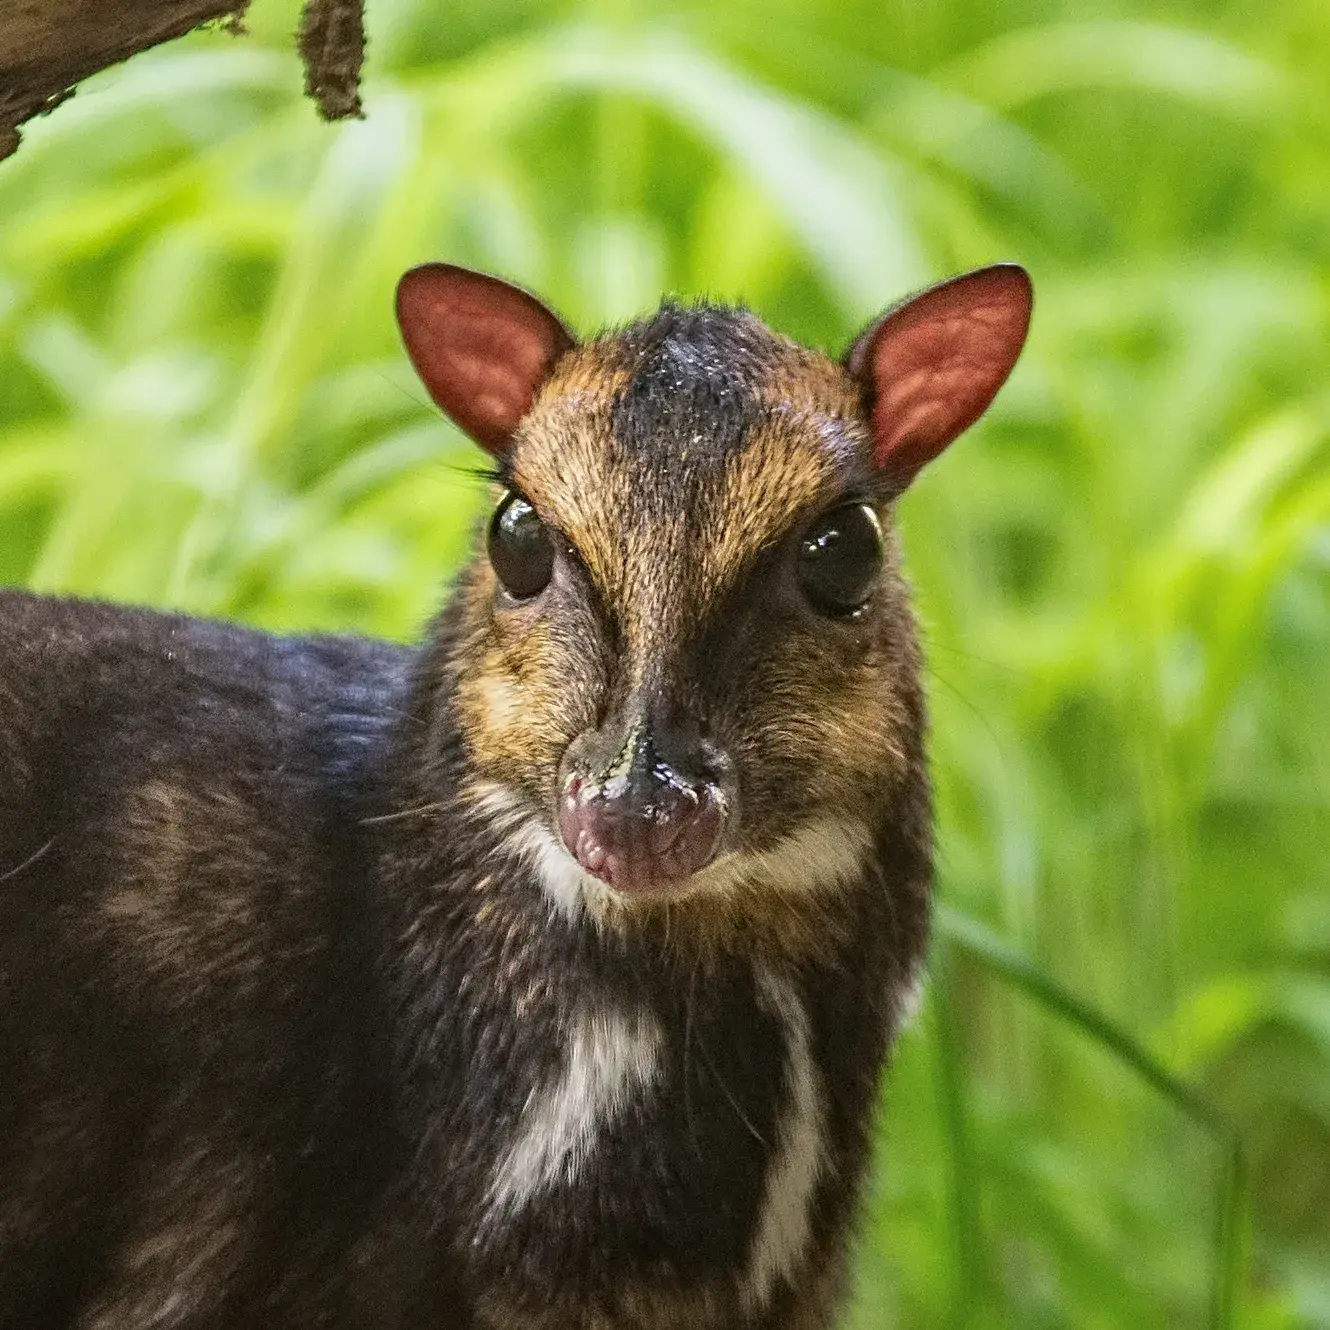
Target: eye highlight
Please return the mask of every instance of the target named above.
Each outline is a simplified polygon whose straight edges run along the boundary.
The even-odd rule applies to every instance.
[[[847,617],[862,609],[871,597],[881,571],[884,555],[881,525],[873,508],[865,503],[847,503],[827,511],[811,526],[800,541],[796,558],[796,572],[802,590],[813,607],[821,614],[833,617]]]
[[[495,572],[504,588],[513,599],[524,600],[534,597],[548,585],[553,572],[554,546],[548,530],[529,502],[513,491],[501,500],[492,517],[488,533],[488,554]]]

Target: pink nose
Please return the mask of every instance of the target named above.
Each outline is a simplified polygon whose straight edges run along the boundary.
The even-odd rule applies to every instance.
[[[716,784],[693,784],[670,778],[675,774],[658,767],[645,798],[640,784],[616,776],[603,784],[583,775],[570,775],[559,803],[558,820],[563,842],[585,870],[626,894],[641,894],[673,886],[708,864],[715,856],[726,822],[726,801]]]

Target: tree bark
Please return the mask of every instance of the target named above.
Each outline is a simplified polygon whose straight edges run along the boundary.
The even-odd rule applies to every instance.
[[[209,22],[223,20],[238,33],[249,0],[0,0],[0,160],[12,153],[19,144],[18,125],[64,101],[79,81],[102,69]],[[302,20],[301,44],[306,63],[306,86],[327,119],[360,114],[358,79],[363,52],[362,0],[308,0]]]

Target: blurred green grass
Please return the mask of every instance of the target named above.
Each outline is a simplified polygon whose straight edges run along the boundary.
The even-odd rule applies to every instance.
[[[339,628],[413,637],[441,595],[484,503],[469,447],[427,410],[390,323],[392,284],[410,263],[442,256],[524,280],[584,329],[648,309],[663,290],[741,297],[790,334],[838,350],[872,311],[926,280],[994,259],[1020,259],[1034,272],[1039,299],[1030,349],[990,417],[923,477],[901,513],[929,645],[945,920],[928,997],[890,1078],[850,1326],[1330,1326],[1330,21],[1321,0],[1275,0],[1267,5],[1019,0],[744,0],[696,9],[634,0],[465,4],[370,0],[369,121],[327,128],[298,96],[294,0],[256,0],[247,41],[198,34],[89,83],[0,167],[0,581],[187,608],[276,628]],[[1231,1300],[1215,1264],[1228,1156],[1168,1075],[1236,1127],[1248,1164]]]

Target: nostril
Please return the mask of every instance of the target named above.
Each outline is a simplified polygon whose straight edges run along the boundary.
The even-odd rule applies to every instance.
[[[697,789],[676,783],[661,784],[645,809],[647,842],[653,853],[661,854],[670,848],[698,810],[701,796]]]
[[[686,816],[681,818],[669,852],[685,873],[697,872],[714,858],[724,829],[726,814],[723,798],[715,785],[708,784],[699,788],[694,801]]]
[[[658,856],[665,854],[677,840],[687,819],[687,814],[674,810],[658,808],[652,810],[647,827],[647,846],[651,853]]]

